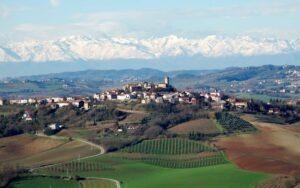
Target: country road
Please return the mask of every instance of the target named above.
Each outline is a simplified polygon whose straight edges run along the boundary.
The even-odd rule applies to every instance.
[[[105,154],[106,151],[105,150],[102,146],[95,144],[89,141],[78,138],[74,138],[72,139],[83,143],[84,143],[93,147],[94,147],[98,148],[100,152],[99,153],[94,155],[88,156],[81,158],[81,160],[87,159],[99,156]],[[121,185],[121,183],[117,180],[109,178],[91,177],[84,177],[87,179],[92,179],[105,180],[113,182],[116,184],[116,188],[122,188]],[[54,166],[59,165],[64,163],[66,162],[59,162],[61,163],[57,163],[43,166],[35,168],[32,168],[31,171],[32,171],[45,168]],[[46,137],[54,139],[68,139],[68,137],[58,136],[49,136],[42,134],[37,134],[37,136],[44,137]],[[68,162],[76,161],[79,159],[73,159],[75,160],[71,160]]]

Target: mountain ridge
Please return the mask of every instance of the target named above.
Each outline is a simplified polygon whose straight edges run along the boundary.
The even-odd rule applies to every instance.
[[[0,45],[0,62],[48,62],[55,61],[62,62],[87,61],[121,59],[157,59],[171,57],[185,57],[201,56],[211,58],[238,56],[248,56],[267,55],[282,54],[300,52],[300,39],[288,40],[269,38],[258,39],[247,36],[239,36],[232,38],[212,35],[202,38],[195,38],[191,39],[179,37],[174,35],[164,37],[140,39],[134,38],[121,38],[111,37],[94,38],[83,36],[74,36],[66,37],[55,40],[38,40],[12,43],[8,44],[4,47]]]

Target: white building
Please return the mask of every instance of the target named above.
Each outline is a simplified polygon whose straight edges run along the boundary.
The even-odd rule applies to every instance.
[[[0,106],[3,106],[4,102],[3,99],[0,99]]]
[[[117,95],[117,100],[123,101],[127,101],[133,99],[133,96],[129,94],[120,94],[122,95]]]
[[[86,109],[86,111],[90,109],[90,105],[89,102],[84,102],[84,106],[83,107],[85,111]]]
[[[64,98],[62,97],[55,97],[51,99],[53,100],[52,101],[56,103],[61,102],[65,101],[64,100]]]
[[[142,99],[141,102],[143,104],[149,104],[151,101],[151,99]]]
[[[108,101],[109,100],[116,100],[117,99],[117,95],[115,94],[108,94],[106,96]]]
[[[157,97],[155,100],[156,103],[163,103],[164,101],[162,97]]]
[[[66,100],[70,102],[75,101],[74,97],[67,97],[67,99]]]
[[[37,100],[33,98],[28,99],[28,103],[30,104],[33,104],[37,102]]]
[[[10,104],[27,104],[28,102],[28,100],[26,99],[18,99],[16,100],[10,100]]]
[[[59,107],[60,108],[67,106],[69,106],[71,104],[67,102],[58,102],[57,104]]]
[[[80,100],[78,101],[73,101],[72,104],[74,106],[80,108],[84,106],[84,101]]]
[[[93,97],[94,99],[99,101],[100,100],[100,96],[102,95],[98,94],[94,94]]]
[[[23,113],[22,119],[24,119],[26,121],[32,121],[32,115],[29,113],[31,112],[25,111],[24,115]]]
[[[51,124],[48,126],[51,130],[55,130],[63,128],[63,125],[59,125],[55,123],[56,124]]]

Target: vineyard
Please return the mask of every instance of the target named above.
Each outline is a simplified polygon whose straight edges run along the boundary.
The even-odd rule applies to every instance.
[[[185,139],[179,139],[175,138],[177,139],[164,139],[148,140],[138,144],[125,148],[121,150],[122,152],[133,153],[157,154],[172,155],[180,155],[184,154],[197,153],[209,151],[213,151],[210,147],[205,145],[198,142]]]
[[[112,158],[128,160],[137,161],[144,163],[163,167],[168,168],[193,168],[217,165],[228,163],[225,156],[223,152],[209,146],[203,143],[186,139],[175,138],[173,139],[163,139],[147,140],[129,147],[124,148],[119,151],[108,154],[107,155]],[[49,167],[45,169],[48,172],[55,174],[62,174],[74,175],[83,172],[104,172],[111,171],[115,170],[112,165],[98,161],[74,161],[66,163]]]
[[[122,149],[121,151],[114,154],[111,156],[132,160],[137,160],[149,164],[156,165],[168,168],[192,168],[224,164],[228,162],[225,157],[223,153],[198,142],[185,139],[179,139],[160,139],[145,141],[141,143]]]
[[[73,161],[71,162],[65,163],[58,165],[51,166],[46,168],[46,171],[53,173],[67,173],[72,174],[80,172],[100,172],[105,171],[114,170],[114,169],[108,166],[98,162],[94,162],[82,161],[84,162],[77,161]]]

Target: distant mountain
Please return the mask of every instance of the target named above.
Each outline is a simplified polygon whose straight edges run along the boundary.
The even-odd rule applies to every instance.
[[[232,38],[215,36],[215,35],[203,38],[193,39],[182,38],[172,35],[167,37],[142,39],[130,38],[102,38],[98,39],[81,36],[72,36],[50,41],[28,41],[8,44],[5,46],[0,47],[0,62],[64,62],[87,61],[96,61],[130,59],[151,60],[172,57],[192,57],[196,56],[214,58],[220,57],[241,56],[250,56],[269,55],[293,53],[300,53],[300,39],[292,40],[270,39],[260,39],[252,38],[247,36]]]

